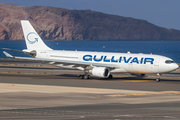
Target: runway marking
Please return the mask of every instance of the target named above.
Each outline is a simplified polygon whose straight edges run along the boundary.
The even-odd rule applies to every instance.
[[[103,96],[110,97],[119,97],[132,96],[140,96],[153,95],[158,95],[171,94],[178,94],[179,96],[180,92],[180,91],[161,91],[163,92],[158,92],[146,93],[132,94],[124,94],[110,95],[105,95]]]
[[[123,82],[150,82],[150,80],[123,80]]]

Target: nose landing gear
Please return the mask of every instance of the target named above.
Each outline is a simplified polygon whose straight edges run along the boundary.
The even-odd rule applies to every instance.
[[[160,82],[161,81],[160,78],[162,74],[157,73],[157,75],[156,82]]]

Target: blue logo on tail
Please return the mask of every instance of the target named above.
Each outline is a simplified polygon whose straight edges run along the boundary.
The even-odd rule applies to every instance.
[[[28,34],[27,37],[28,43],[33,44],[36,42],[38,42],[38,35],[36,33],[32,32]]]

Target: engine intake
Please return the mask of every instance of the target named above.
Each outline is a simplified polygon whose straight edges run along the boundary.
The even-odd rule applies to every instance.
[[[91,71],[92,75],[98,77],[104,78],[108,78],[110,74],[110,70],[108,68],[104,67],[94,67]]]

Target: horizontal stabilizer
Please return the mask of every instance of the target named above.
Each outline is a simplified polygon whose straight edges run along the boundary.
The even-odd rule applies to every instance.
[[[7,48],[3,48],[1,49],[13,51],[20,52],[27,54],[33,57],[37,56],[36,55],[36,51],[32,50],[30,50],[24,49],[23,51],[12,49]]]
[[[8,57],[13,58],[13,56],[8,53],[4,51],[2,52]]]
[[[23,51],[12,49],[7,48],[3,48],[1,49],[8,50],[20,52],[24,52]]]

